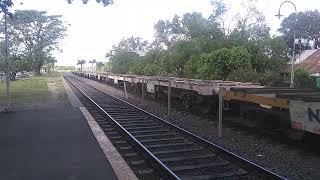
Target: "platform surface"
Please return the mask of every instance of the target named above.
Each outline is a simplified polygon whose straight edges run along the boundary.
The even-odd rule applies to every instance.
[[[64,108],[56,108],[20,111],[7,114],[0,112],[0,180],[16,180],[20,179],[29,180],[97,180],[103,179],[112,180],[117,178],[113,170],[94,137],[84,117],[79,108],[70,107]]]

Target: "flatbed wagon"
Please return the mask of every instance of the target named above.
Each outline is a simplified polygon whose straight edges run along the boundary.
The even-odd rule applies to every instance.
[[[184,108],[188,109],[196,106],[200,106],[203,113],[213,112],[217,112],[218,106],[218,93],[220,89],[223,89],[224,104],[225,110],[241,115],[243,119],[260,128],[280,129],[287,133],[292,138],[297,139],[301,139],[305,133],[320,134],[320,91],[313,89],[279,88],[268,88],[255,83],[247,82],[240,82],[217,80],[206,80],[179,78],[173,77],[144,76],[121,74],[98,73],[80,72],[75,72],[75,74],[121,88],[125,87],[128,92],[151,96],[155,98],[165,98],[168,94],[170,88],[170,97],[175,98],[181,102]]]

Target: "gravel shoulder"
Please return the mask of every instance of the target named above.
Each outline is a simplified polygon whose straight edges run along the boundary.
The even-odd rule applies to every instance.
[[[223,137],[218,138],[217,123],[216,119],[210,119],[197,116],[183,111],[179,111],[172,109],[170,118],[167,115],[167,108],[162,104],[146,99],[145,99],[144,104],[141,104],[141,99],[131,94],[128,94],[128,100],[125,99],[123,91],[110,86],[87,79],[79,77],[79,78],[87,83],[111,94],[117,97],[125,100],[168,121],[193,133],[227,149],[249,160],[290,179],[320,179],[320,156],[311,153],[305,152],[300,149],[276,142],[272,141],[272,139],[264,137],[260,135],[244,132],[246,131],[240,131],[231,127],[223,126]]]

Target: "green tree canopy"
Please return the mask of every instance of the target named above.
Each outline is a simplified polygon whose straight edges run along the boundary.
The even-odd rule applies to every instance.
[[[10,42],[10,48],[15,52],[19,52],[27,55],[28,56],[32,57],[32,66],[34,70],[37,74],[40,74],[40,70],[42,66],[45,62],[45,58],[54,50],[59,50],[59,41],[65,37],[66,28],[61,20],[61,16],[53,15],[47,15],[46,11],[26,10],[17,10],[14,14],[14,18],[8,18],[8,35]],[[1,28],[3,31],[3,26]]]
[[[278,31],[282,33],[287,44],[292,50],[293,46],[293,31],[295,27],[296,33],[296,38],[299,42],[297,46],[297,51],[299,51],[309,49],[315,49],[320,48],[320,28],[319,24],[320,20],[320,14],[318,10],[314,10],[316,11],[310,11],[300,12],[296,14],[295,13],[291,14],[282,21],[281,26]]]

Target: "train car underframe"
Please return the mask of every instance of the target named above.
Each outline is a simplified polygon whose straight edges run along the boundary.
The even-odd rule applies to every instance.
[[[299,130],[294,129],[291,127],[291,123],[289,111],[288,109],[284,109],[278,108],[262,105],[250,103],[246,103],[238,101],[234,101],[233,104],[238,104],[240,115],[243,119],[244,123],[249,126],[258,128],[259,129],[269,131],[279,131],[283,133],[288,137],[293,140],[295,140],[299,141],[303,139],[307,133],[307,132]]]

